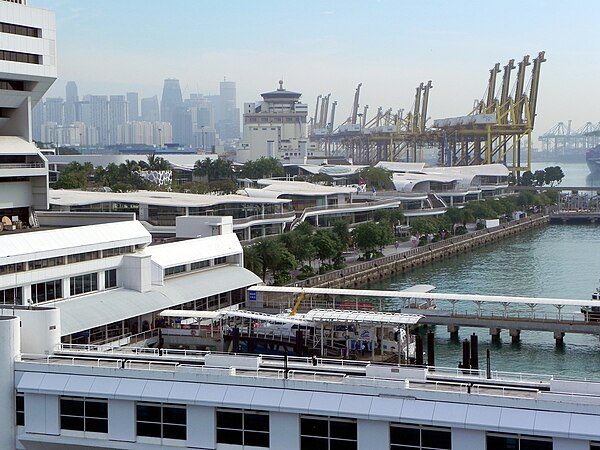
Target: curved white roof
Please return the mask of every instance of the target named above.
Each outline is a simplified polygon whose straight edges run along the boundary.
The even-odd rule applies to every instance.
[[[42,156],[41,152],[34,144],[23,139],[15,136],[0,136],[0,154],[4,154],[33,155],[38,155]]]
[[[236,235],[233,233],[229,234],[193,239],[150,246],[143,251],[151,256],[152,262],[164,268],[187,264],[194,262],[242,253],[242,247]]]
[[[151,235],[139,221],[127,221],[77,227],[27,232],[0,236],[0,265],[8,264],[33,260],[119,247],[131,245],[147,245],[151,243]]]
[[[379,161],[374,167],[382,168],[389,171],[396,172],[422,172],[425,166],[425,163],[415,163],[401,162]]]
[[[423,173],[434,174],[462,176],[461,178],[468,176],[509,176],[509,169],[504,164],[485,164],[483,165],[462,166],[446,167],[431,167],[423,169]]]
[[[258,185],[266,185],[266,187],[259,190],[265,192],[273,192],[279,195],[320,196],[338,194],[348,194],[355,193],[357,189],[350,187],[332,186],[328,186],[298,181],[289,181],[265,179],[257,180]]]
[[[122,193],[108,192],[97,192],[73,190],[50,190],[49,202],[54,205],[65,206],[73,206],[93,204],[108,202],[131,203],[165,206],[180,207],[206,207],[229,203],[275,203],[279,204],[289,202],[289,200],[283,199],[253,199],[250,197],[236,194],[222,195],[208,195],[153,191],[139,191]]]
[[[454,175],[439,174],[435,173],[431,174],[427,173],[393,173],[392,181],[397,191],[410,192],[420,183],[431,182],[449,183],[461,180],[461,177]]]

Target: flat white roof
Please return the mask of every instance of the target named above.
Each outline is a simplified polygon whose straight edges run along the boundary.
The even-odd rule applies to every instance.
[[[323,294],[360,297],[393,298],[411,298],[456,301],[461,301],[499,303],[510,303],[530,305],[577,306],[600,306],[600,302],[592,300],[580,300],[574,299],[523,297],[492,295],[461,294],[441,293],[410,291],[409,290],[399,291],[368,290],[354,289],[342,289],[299,287],[257,285],[250,287],[248,291],[287,293],[294,294],[303,292],[306,294]]]
[[[383,161],[379,161],[374,167],[382,168],[389,171],[396,172],[420,172],[425,168],[425,163],[419,163],[399,162]]]
[[[0,236],[0,264],[8,264],[33,260],[119,247],[131,245],[147,245],[151,243],[151,235],[138,220],[100,224],[67,228],[33,231]]]
[[[122,193],[108,192],[96,192],[72,190],[50,190],[49,203],[53,205],[66,206],[76,206],[110,202],[142,204],[177,207],[207,207],[230,203],[267,204],[276,204],[289,203],[287,199],[263,198],[258,199],[236,194],[222,195],[206,195],[156,191],[139,191]]]
[[[318,323],[358,323],[376,325],[411,325],[416,323],[425,316],[421,316],[423,315],[367,311],[320,309],[313,309],[304,314],[304,318],[308,321]]]
[[[205,260],[242,253],[243,249],[236,234],[232,233],[228,234],[192,239],[150,246],[143,251],[147,254],[150,254],[153,262],[164,268],[187,264],[198,261]]]
[[[249,286],[262,281],[257,275],[239,266],[222,266],[213,269],[196,272],[167,279],[162,286],[152,286],[152,290],[144,293],[133,290],[121,288],[108,290],[90,294],[86,294],[50,303],[45,306],[59,307],[61,318],[61,332],[63,336],[133,317],[170,308],[194,300]]]
[[[463,177],[471,176],[509,176],[509,169],[504,164],[485,164],[483,165],[464,166],[444,167],[430,167],[422,169],[424,173],[432,174],[437,173],[437,174],[456,175]]]

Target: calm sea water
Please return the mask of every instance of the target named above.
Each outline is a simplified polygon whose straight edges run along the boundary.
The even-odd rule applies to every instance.
[[[600,225],[550,225],[501,241],[498,245],[490,246],[389,279],[369,288],[397,290],[416,284],[433,284],[438,292],[477,294],[488,294],[579,299],[590,299],[591,294],[599,284],[600,272]],[[488,329],[462,327],[459,333],[460,341],[475,332],[478,336],[480,344],[480,367],[485,367],[485,349],[490,348],[492,369],[521,372],[593,378],[600,379],[600,340],[598,336],[575,334],[565,334],[564,347],[556,348],[552,333],[525,331],[521,333],[520,343],[512,344],[507,330],[502,330],[500,344],[491,342]],[[462,356],[461,343],[451,341],[445,327],[436,327],[436,366],[456,367]],[[535,169],[555,165],[560,165],[565,173],[564,186],[600,186],[586,182],[589,172],[585,164],[560,164],[537,163]],[[438,302],[439,308],[450,308],[450,305]],[[550,306],[548,311],[555,312],[555,308]],[[525,305],[523,311],[530,311]]]

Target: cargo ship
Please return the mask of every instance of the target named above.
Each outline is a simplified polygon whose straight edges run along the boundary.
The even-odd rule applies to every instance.
[[[600,174],[600,145],[596,145],[596,146],[586,151],[586,161],[589,169],[591,173],[596,174]]]

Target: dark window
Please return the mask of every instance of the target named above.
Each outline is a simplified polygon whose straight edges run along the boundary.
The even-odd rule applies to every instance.
[[[42,57],[39,55],[19,52],[15,52],[6,50],[0,50],[0,60],[4,60],[6,61],[26,63],[31,64],[42,64]]]
[[[178,265],[180,266],[170,267],[165,269],[164,272],[164,276],[167,277],[182,273],[186,271],[186,265]]]
[[[4,80],[0,79],[0,90],[26,91],[25,90],[25,83],[24,81],[14,80]]]
[[[209,261],[199,261],[191,264],[191,270],[197,270],[202,268],[207,267],[211,264],[210,263]]]
[[[357,425],[356,420],[330,417],[306,416],[302,416],[300,424],[301,444],[301,450],[352,450],[357,449]]]
[[[487,450],[552,450],[553,446],[552,439],[550,438],[528,436],[520,435],[498,434],[488,434],[486,437],[486,446]]]
[[[50,258],[32,261],[28,265],[29,270],[34,270],[44,268],[52,267],[64,264],[64,257],[56,257],[54,258]]]
[[[40,38],[41,36],[41,29],[37,28],[20,25],[12,24],[10,23],[0,22],[0,32],[11,34],[15,34],[24,36]]]
[[[98,290],[98,273],[91,273],[72,277],[70,279],[70,295],[76,295],[80,294],[94,291]]]
[[[166,404],[161,404],[143,403],[139,402],[136,406],[136,420],[137,436],[143,436],[170,439],[187,440],[187,419],[185,406]]]
[[[19,426],[23,426],[25,425],[24,402],[24,394],[16,394],[16,425]]]
[[[31,299],[33,303],[36,303],[54,300],[63,297],[62,292],[62,280],[54,280],[48,282],[31,285]]]
[[[219,257],[214,259],[214,265],[226,264],[226,257]]]
[[[105,271],[105,289],[117,287],[117,270],[115,269],[112,269]]]
[[[0,290],[0,304],[14,304],[18,305],[22,304],[22,287],[14,287],[16,288],[11,288],[3,290]]]
[[[260,447],[264,447],[268,448],[270,444],[269,432],[270,428],[269,423],[269,414],[265,412],[238,410],[224,410],[216,411],[217,443]]]
[[[390,450],[424,449],[439,450],[452,450],[451,437],[451,430],[447,428],[437,427],[431,427],[415,425],[399,424],[390,424]]]
[[[108,433],[108,405],[107,400],[99,399],[68,397],[61,397],[60,402],[60,409],[61,429],[103,433]]]
[[[100,257],[100,252],[98,251],[92,251],[94,252],[89,252],[71,255],[68,256],[68,262],[70,263],[74,263],[92,260],[101,258]]]

